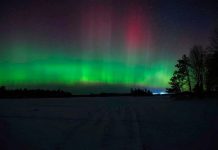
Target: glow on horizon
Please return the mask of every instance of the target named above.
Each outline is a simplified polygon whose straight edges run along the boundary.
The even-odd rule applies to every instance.
[[[164,61],[159,60],[148,64],[141,64],[140,60],[139,62],[132,63],[132,62],[122,58],[122,56],[107,58],[109,59],[103,58],[91,57],[85,59],[81,56],[75,56],[67,54],[61,53],[51,53],[41,48],[24,45],[23,46],[18,44],[17,47],[12,47],[12,50],[5,54],[6,58],[0,61],[0,85],[12,86],[39,85],[49,85],[56,84],[72,86],[76,84],[116,84],[123,85],[131,87],[140,86],[144,86],[156,88],[163,88],[168,86],[169,77],[171,76],[171,64]],[[6,59],[10,57],[10,60]]]

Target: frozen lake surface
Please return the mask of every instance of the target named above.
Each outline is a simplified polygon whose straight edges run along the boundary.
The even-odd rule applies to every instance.
[[[167,97],[85,97],[83,98],[69,98],[47,99],[0,99],[0,149],[19,150],[110,150],[191,150],[195,149],[200,150],[218,150],[218,101],[173,101]]]

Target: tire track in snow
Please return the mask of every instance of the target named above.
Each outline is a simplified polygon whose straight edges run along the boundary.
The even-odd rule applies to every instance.
[[[117,107],[109,108],[108,110],[109,112],[107,118],[108,122],[105,127],[105,131],[103,135],[101,145],[101,149],[107,150],[114,149],[120,150],[125,149],[125,143],[126,145],[124,138],[127,137],[127,133],[125,129],[125,125],[122,119],[124,116],[124,109],[120,106],[115,106]]]
[[[90,147],[95,148],[97,148],[99,144],[100,138],[103,133],[103,127],[105,122],[104,121],[104,116],[106,115],[107,111],[103,111],[103,108],[99,108],[94,111],[89,112],[86,120],[84,120],[77,125],[77,126],[72,128],[65,137],[63,141],[62,139],[62,143],[58,144],[57,149],[63,150],[66,149],[89,149]]]

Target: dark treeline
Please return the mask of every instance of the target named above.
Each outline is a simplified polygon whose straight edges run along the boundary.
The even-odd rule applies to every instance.
[[[210,45],[205,48],[204,48],[200,45],[196,45],[192,47],[188,56],[187,55],[183,55],[178,61],[177,59],[177,63],[175,66],[175,70],[171,78],[169,83],[171,87],[167,89],[168,94],[169,93],[173,93],[178,95],[183,94],[197,96],[217,96],[218,90],[218,28],[216,29],[215,29],[213,34],[210,39]]]
[[[0,98],[51,98],[70,97],[101,97],[120,96],[151,96],[153,95],[151,91],[146,89],[142,90],[143,89],[131,89],[129,93],[106,93],[90,94],[74,95],[69,92],[66,92],[62,90],[51,90],[33,89],[17,89],[11,90],[13,89],[8,89],[4,86],[1,86],[0,89]]]
[[[96,94],[82,95],[83,96],[89,96],[93,97],[100,96],[106,97],[115,96],[153,96],[153,94],[150,90],[137,88],[134,89],[132,88],[129,93],[102,93]]]
[[[19,89],[11,90],[7,89],[3,86],[1,87],[0,88],[0,98],[44,98],[61,97],[71,97],[72,95],[71,93],[60,90],[49,90],[35,89],[31,90],[33,89]]]
[[[130,94],[134,96],[152,96],[153,95],[151,91],[146,89],[131,89],[131,90]]]

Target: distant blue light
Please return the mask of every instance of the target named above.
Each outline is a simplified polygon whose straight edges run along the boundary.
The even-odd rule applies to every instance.
[[[162,91],[158,92],[153,92],[153,95],[163,95],[168,94],[166,92]]]

